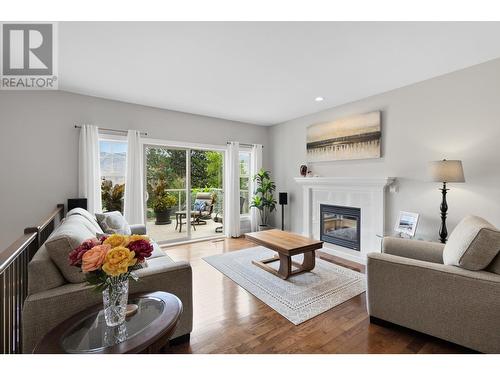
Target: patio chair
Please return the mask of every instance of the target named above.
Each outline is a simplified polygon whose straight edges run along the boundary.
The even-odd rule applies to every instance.
[[[192,215],[194,219],[193,221],[193,225],[205,225],[207,224],[206,220],[212,219],[212,214],[216,199],[216,195],[212,193],[206,192],[200,192],[196,194],[195,201],[193,205]]]

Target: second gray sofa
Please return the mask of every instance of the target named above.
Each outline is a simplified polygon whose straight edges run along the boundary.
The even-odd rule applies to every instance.
[[[390,322],[446,340],[484,353],[500,353],[500,255],[498,255],[485,270],[474,271],[443,263],[444,244],[397,238],[383,238],[383,253],[369,253],[367,263],[367,288],[368,308],[370,316]]]

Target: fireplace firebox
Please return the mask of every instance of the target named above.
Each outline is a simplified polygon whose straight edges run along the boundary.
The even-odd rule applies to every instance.
[[[361,212],[360,208],[320,204],[320,236],[321,240],[330,243],[358,251],[360,251],[360,217]]]

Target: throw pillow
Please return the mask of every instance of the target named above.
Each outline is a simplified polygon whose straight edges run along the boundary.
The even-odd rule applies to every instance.
[[[206,202],[204,200],[196,199],[194,205],[194,210],[197,211],[204,211],[206,207]]]
[[[110,234],[114,234],[131,235],[131,230],[130,226],[125,219],[122,214],[118,211],[113,211],[111,212],[101,213],[96,215],[97,220],[104,233]]]
[[[96,234],[91,231],[83,224],[86,219],[78,215],[74,215],[65,219],[57,229],[53,232],[45,243],[45,247],[49,256],[67,281],[71,283],[80,283],[86,280],[85,276],[78,267],[71,266],[68,259],[69,253],[77,247],[84,241],[88,239],[95,238]]]
[[[458,224],[450,236],[443,252],[443,262],[447,265],[453,265],[472,270],[482,270],[488,266],[500,251],[500,232],[491,224],[487,221],[479,217],[473,216],[467,216]]]

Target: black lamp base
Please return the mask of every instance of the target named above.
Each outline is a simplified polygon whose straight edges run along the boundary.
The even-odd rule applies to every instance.
[[[440,242],[444,244],[446,243],[448,234],[446,224],[446,220],[448,207],[446,199],[446,195],[448,190],[450,190],[446,188],[446,182],[443,182],[443,187],[441,188],[440,189],[442,193],[442,201],[440,206],[441,216],[441,226],[439,231],[440,241]]]

